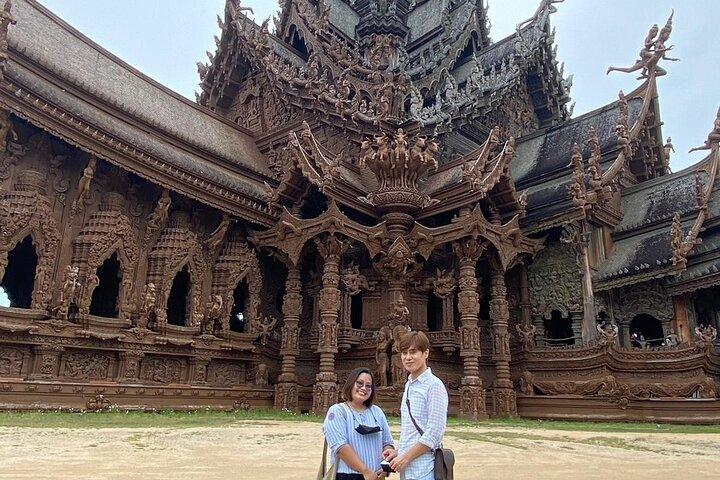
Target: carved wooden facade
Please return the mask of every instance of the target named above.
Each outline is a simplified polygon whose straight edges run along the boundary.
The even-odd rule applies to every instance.
[[[720,304],[715,305],[720,238],[713,227],[720,121],[701,148],[710,152],[692,171],[670,174],[658,122],[657,61],[644,67],[648,76],[639,88],[603,109],[572,119],[566,106],[571,82],[557,69],[548,9],[541,9],[514,34],[512,52],[489,40],[486,13],[480,2],[394,2],[385,9],[368,2],[287,0],[272,34],[266,24],[256,25],[230,0],[219,22],[221,33],[211,64],[198,64],[202,91],[196,105],[144,78],[61,23],[34,0],[12,0],[15,25],[0,22],[0,63],[0,280],[12,306],[0,308],[0,408],[57,407],[96,410],[109,407],[236,408],[258,407],[323,412],[335,401],[347,373],[359,365],[374,366],[380,403],[395,412],[405,378],[396,344],[409,327],[429,332],[432,367],[449,388],[452,412],[472,419],[513,416],[718,421],[719,350],[716,342]],[[82,67],[104,70],[113,85],[84,82]],[[50,45],[33,30],[37,25],[71,39],[64,45]],[[663,43],[672,31],[672,18],[656,40]],[[77,58],[77,70],[69,71],[65,57]]]

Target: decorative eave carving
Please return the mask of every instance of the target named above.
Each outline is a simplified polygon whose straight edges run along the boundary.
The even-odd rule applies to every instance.
[[[519,223],[520,215],[516,215],[506,223],[497,225],[487,220],[478,205],[471,213],[460,217],[454,222],[441,227],[429,228],[417,223],[414,226],[409,235],[409,245],[427,260],[434,249],[439,245],[452,242],[467,237],[480,237],[488,240],[498,251],[503,267],[507,268],[520,254],[527,254],[534,255],[543,248],[544,239],[532,239],[526,236],[520,228]]]
[[[341,212],[336,202],[331,201],[327,210],[318,217],[311,219],[301,219],[284,209],[276,225],[267,231],[259,232],[253,232],[251,238],[254,244],[263,247],[271,247],[285,253],[293,264],[297,265],[306,242],[322,233],[340,233],[365,245],[372,257],[379,254],[383,247],[383,239],[387,237],[387,230],[384,222],[372,227],[368,227],[352,220]]]
[[[672,263],[683,271],[687,265],[687,258],[693,248],[701,242],[699,235],[703,230],[703,226],[709,215],[709,203],[716,179],[720,162],[720,108],[714,123],[713,130],[703,146],[694,148],[690,151],[711,149],[710,164],[695,171],[695,190],[699,213],[689,231],[683,236],[680,215],[676,211],[670,228],[671,244],[673,250]],[[703,173],[706,174],[706,180],[703,180]]]
[[[117,139],[107,132],[77,117],[10,80],[4,83],[0,89],[0,101],[7,105],[18,117],[22,118],[90,154],[107,161],[163,187],[171,189],[204,203],[236,216],[244,217],[265,225],[275,224],[276,215],[264,204],[253,198],[244,195],[236,191],[230,191],[206,179],[187,173],[132,145]]]
[[[291,132],[289,136],[289,145],[294,154],[297,164],[305,178],[322,191],[325,191],[325,187],[331,185],[339,167],[340,160],[339,156],[331,160],[331,153],[320,146],[313,134],[308,122],[303,122],[301,131],[299,136],[296,132]]]

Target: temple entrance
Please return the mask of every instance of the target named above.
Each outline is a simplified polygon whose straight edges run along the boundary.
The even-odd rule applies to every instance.
[[[185,326],[186,322],[191,281],[188,267],[184,266],[182,270],[177,273],[174,279],[167,301],[167,320],[170,325]]]
[[[713,287],[701,290],[696,293],[693,303],[696,317],[696,322],[698,326],[712,326],[720,330],[720,287]]]
[[[351,327],[354,329],[362,329],[363,307],[362,296],[359,294],[350,297],[350,317]]]
[[[92,294],[92,297],[89,314],[97,316],[111,318],[118,318],[118,299],[122,278],[121,267],[116,251],[99,267],[96,272],[99,282]]]
[[[630,331],[631,341],[633,338],[633,334],[637,334],[637,343],[633,346],[640,346],[644,347],[645,345],[654,346],[662,345],[664,338],[664,334],[662,324],[657,318],[647,314],[639,314],[634,317],[630,323]]]
[[[9,301],[9,306],[16,308],[30,308],[32,300],[38,257],[31,237],[27,236],[8,253],[8,264],[0,286],[5,292]]]
[[[550,319],[544,319],[545,339],[550,346],[561,345],[574,345],[575,341],[574,332],[572,326],[572,321],[570,317],[563,317],[561,312],[558,310],[552,310]]]
[[[426,309],[427,309],[426,316],[427,314],[427,325],[428,331],[439,331],[442,326],[442,300],[431,293],[428,297]]]
[[[231,332],[232,331],[241,333],[245,331],[245,324],[246,320],[244,314],[246,306],[246,299],[248,298],[249,292],[247,283],[243,278],[237,285],[233,293],[233,305],[231,310],[229,323]]]

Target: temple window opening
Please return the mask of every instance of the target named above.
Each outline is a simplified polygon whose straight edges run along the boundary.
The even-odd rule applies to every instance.
[[[96,271],[99,282],[92,294],[92,298],[90,308],[90,314],[101,317],[118,318],[118,298],[122,281],[121,265],[118,259],[117,253],[113,253]]]
[[[637,342],[639,342],[641,347],[648,346],[657,346],[661,345],[664,339],[664,335],[662,323],[656,318],[647,314],[639,314],[634,317],[630,323],[630,331],[631,339],[637,338]],[[638,337],[633,337],[634,334]]]
[[[233,304],[230,315],[230,330],[236,332],[241,333],[245,331],[245,324],[247,320],[245,316],[246,300],[249,296],[247,283],[243,278],[237,285],[233,292]]]
[[[552,310],[550,319],[544,319],[545,338],[549,345],[553,346],[562,345],[575,345],[575,337],[572,326],[572,321],[570,317],[563,317],[562,313],[558,310]]]
[[[363,311],[363,306],[362,295],[356,295],[351,297],[350,304],[350,320],[352,328],[357,329],[362,329]]]
[[[437,331],[441,330],[442,326],[442,300],[438,298],[432,293],[428,295],[428,299],[426,308],[427,312],[427,327],[429,331]]]
[[[31,237],[27,236],[12,249],[8,254],[8,263],[0,286],[6,292],[10,307],[27,309],[31,307],[32,295],[34,287],[36,269],[38,262],[38,257]]]
[[[173,281],[167,302],[167,315],[168,323],[172,325],[182,326],[186,326],[186,321],[188,309],[189,295],[191,283],[190,274],[186,264],[176,275]]]

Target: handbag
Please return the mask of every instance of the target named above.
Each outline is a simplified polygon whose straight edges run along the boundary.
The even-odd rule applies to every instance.
[[[441,447],[434,450],[434,480],[453,480],[454,476],[453,470],[455,462],[455,456],[451,449]],[[411,421],[421,436],[424,434],[424,430],[419,427],[412,414],[410,406],[409,395],[406,395],[406,403]]]
[[[328,445],[327,438],[325,438],[324,442],[322,458],[316,479],[317,480],[335,480],[337,475],[338,465],[339,462],[337,458],[335,458],[333,463],[326,472],[327,464],[327,457]],[[340,414],[342,419],[346,419],[345,411],[341,408]]]
[[[337,460],[333,463],[331,467],[326,471],[327,465],[327,457],[328,443],[326,438],[324,444],[321,464],[320,465],[317,476],[317,480],[335,480],[337,474],[338,464]]]

